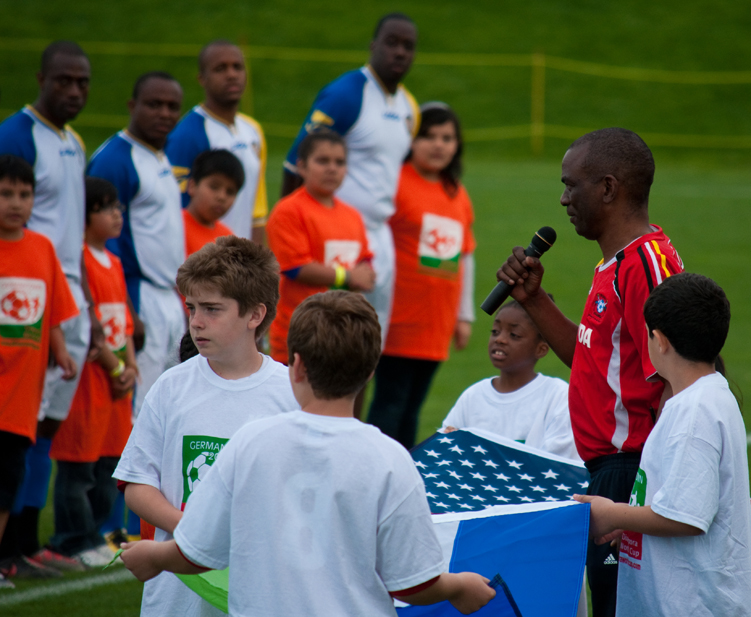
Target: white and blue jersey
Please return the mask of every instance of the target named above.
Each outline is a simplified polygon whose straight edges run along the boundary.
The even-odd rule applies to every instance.
[[[67,124],[62,131],[44,118],[29,105],[0,124],[0,153],[16,155],[25,160],[33,167],[36,183],[33,209],[26,227],[47,237],[53,244],[66,276],[80,284],[85,214],[84,172],[86,164],[85,150],[81,139]]]
[[[252,227],[265,226],[268,215],[268,205],[265,179],[266,159],[266,144],[261,126],[251,117],[237,112],[233,123],[229,124],[214,115],[201,105],[197,105],[184,116],[169,136],[165,149],[182,192],[183,207],[187,207],[190,200],[187,190],[187,184],[193,163],[197,155],[207,150],[226,149],[233,153],[242,163],[245,174],[245,182],[232,207],[221,220],[238,236],[249,239]]]
[[[115,185],[120,201],[125,207],[123,229],[119,238],[107,241],[107,248],[120,257],[126,277],[128,292],[136,310],[140,311],[139,282],[146,281],[159,288],[174,289],[177,270],[185,259],[185,244],[180,191],[169,160],[163,151],[158,151],[123,130],[105,142],[94,154],[88,168],[88,175],[104,178]]]
[[[393,96],[386,90],[368,65],[360,69],[346,73],[326,86],[320,91],[306,120],[290,150],[284,165],[287,170],[297,174],[296,163],[299,144],[306,135],[320,127],[327,127],[344,137],[348,150],[347,162],[348,168],[344,182],[337,192],[337,197],[356,208],[362,214],[369,229],[377,228],[394,214],[394,198],[403,161],[410,149],[412,139],[419,125],[419,109],[412,95],[401,85]]]

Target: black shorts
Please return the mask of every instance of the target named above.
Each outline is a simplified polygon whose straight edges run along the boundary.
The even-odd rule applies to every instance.
[[[11,510],[15,499],[24,479],[26,464],[26,453],[31,444],[31,440],[27,437],[0,430],[0,510]]]

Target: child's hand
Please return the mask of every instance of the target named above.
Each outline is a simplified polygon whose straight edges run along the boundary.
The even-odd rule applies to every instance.
[[[55,360],[57,364],[62,370],[62,379],[68,381],[74,380],[78,372],[78,368],[75,361],[66,350],[62,350],[56,355]]]
[[[123,372],[120,376],[110,378],[112,393],[114,399],[122,398],[128,395],[134,387],[138,373],[136,368],[132,366],[126,366]]]
[[[448,433],[456,431],[458,429],[452,426],[447,426],[442,429],[444,433]]]
[[[611,522],[611,517],[615,503],[611,500],[600,496],[584,495],[574,495],[574,500],[583,503],[590,503],[590,530],[589,535],[598,545],[610,542],[620,537],[623,530],[614,528],[616,527]]]
[[[348,272],[348,277],[347,288],[353,291],[369,291],[374,287],[376,276],[375,272],[369,263],[365,262],[362,262],[358,264]]]
[[[130,570],[139,581],[144,582],[156,576],[163,571],[156,564],[156,558],[160,543],[148,540],[141,541],[122,543],[120,547],[124,550],[120,556],[127,569]]]
[[[472,572],[457,573],[452,575],[456,582],[457,587],[457,591],[448,598],[451,604],[463,614],[469,614],[478,610],[484,606],[496,596],[496,590],[489,586],[489,579]]]

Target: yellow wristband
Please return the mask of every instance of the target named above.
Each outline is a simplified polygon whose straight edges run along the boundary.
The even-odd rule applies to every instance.
[[[335,274],[334,289],[343,289],[346,287],[347,279],[347,270],[343,266],[339,265],[335,267]]]
[[[125,369],[125,363],[121,360],[119,360],[117,367],[110,371],[109,375],[112,377],[118,377],[122,375],[124,373]]]

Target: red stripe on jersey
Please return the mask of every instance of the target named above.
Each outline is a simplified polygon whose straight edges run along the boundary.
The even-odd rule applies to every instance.
[[[587,461],[597,457],[622,451],[640,452],[654,423],[653,417],[663,390],[662,381],[646,381],[655,375],[647,350],[647,334],[642,312],[643,305],[652,288],[669,275],[684,270],[680,258],[660,228],[653,225],[655,231],[638,239],[618,253],[612,261],[597,267],[581,320],[572,368],[569,392],[569,404],[573,429],[578,451],[583,460]]]

